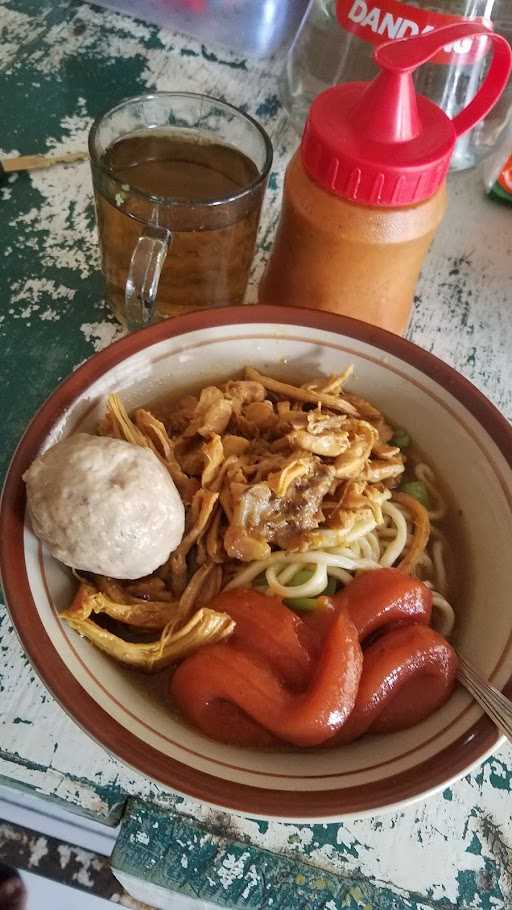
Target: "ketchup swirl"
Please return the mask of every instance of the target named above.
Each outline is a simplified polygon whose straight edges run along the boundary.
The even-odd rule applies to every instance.
[[[354,708],[362,669],[362,654],[356,629],[345,610],[337,611],[322,645],[321,653],[303,691],[296,691],[291,687],[300,679],[299,661],[307,662],[307,651],[298,636],[290,653],[298,660],[290,675],[282,659],[275,661],[274,644],[280,628],[289,632],[290,626],[275,619],[264,595],[235,591],[227,597],[214,600],[215,608],[228,612],[235,618],[237,612],[236,595],[243,597],[254,613],[266,614],[266,622],[262,634],[258,631],[255,643],[239,629],[234,641],[207,647],[198,651],[178,667],[171,684],[172,696],[187,718],[205,732],[212,733],[212,715],[219,701],[231,702],[274,737],[297,746],[314,746],[322,743],[340,729]],[[240,741],[231,721],[228,741]],[[226,741],[226,730],[218,729],[215,738]],[[247,745],[247,725],[242,734]],[[260,736],[254,745],[261,745]]]
[[[348,743],[368,731],[388,732],[409,727],[424,719],[446,701],[454,687],[457,662],[452,646],[428,626],[432,607],[431,591],[419,581],[391,568],[362,574],[333,599],[323,598],[319,608],[302,618],[282,604],[280,598],[270,598],[252,590],[238,589],[221,594],[211,603],[214,609],[231,614],[237,626],[229,642],[205,647],[186,659],[176,670],[171,682],[171,696],[187,719],[209,737],[228,743],[264,749],[283,742],[302,747]]]

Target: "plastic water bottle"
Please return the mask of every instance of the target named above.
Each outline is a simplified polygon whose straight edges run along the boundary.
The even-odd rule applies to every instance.
[[[427,32],[435,28],[470,20],[480,21],[510,40],[512,36],[512,0],[312,0],[289,52],[281,87],[282,100],[298,131],[302,131],[309,107],[316,96],[329,86],[346,82],[372,80],[377,71],[372,55],[378,44]],[[486,39],[463,39],[445,48],[416,73],[415,82],[418,91],[435,102],[453,119],[474,97],[487,72],[489,55]],[[459,170],[473,166],[492,150],[507,125],[512,98],[512,90],[510,86],[490,116],[458,141],[451,165],[452,169]]]

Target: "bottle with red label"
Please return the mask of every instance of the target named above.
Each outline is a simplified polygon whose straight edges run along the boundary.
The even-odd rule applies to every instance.
[[[327,87],[339,83],[371,80],[378,73],[372,54],[379,44],[428,32],[433,29],[470,20],[480,22],[512,40],[512,0],[312,0],[289,53],[281,87],[281,98],[297,129],[302,131],[309,107],[316,96]],[[451,117],[456,116],[474,97],[485,76],[488,66],[488,42],[479,38],[456,41],[441,51],[432,62],[420,69],[414,81],[418,91],[435,102]],[[512,99],[511,87],[485,121],[459,140],[451,164],[452,169],[459,170],[474,166],[493,149],[507,123]]]

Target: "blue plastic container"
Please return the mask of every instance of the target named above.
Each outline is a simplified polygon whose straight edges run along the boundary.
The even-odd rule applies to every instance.
[[[297,30],[310,0],[95,0],[96,4],[166,27],[182,31],[210,44],[219,44],[239,53],[263,58],[288,47]]]

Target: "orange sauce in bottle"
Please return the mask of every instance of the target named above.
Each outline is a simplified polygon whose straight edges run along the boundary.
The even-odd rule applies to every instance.
[[[306,173],[299,150],[290,161],[285,178],[282,210],[272,253],[259,288],[259,302],[318,308],[363,320],[398,333],[405,332],[411,313],[415,288],[424,258],[446,210],[447,198],[445,181],[431,198],[410,206],[390,208],[363,206],[336,196],[314,183]]]

